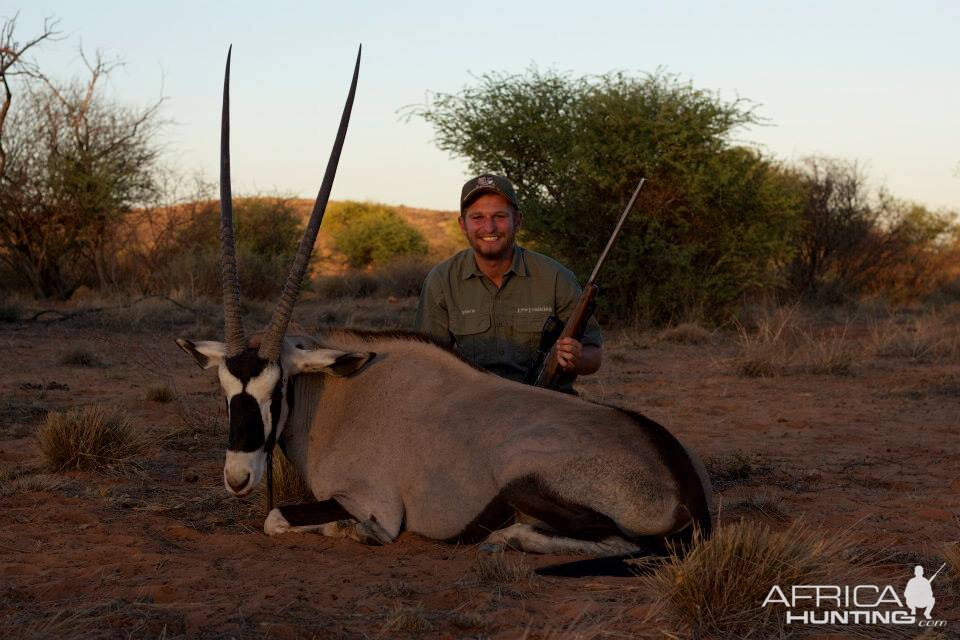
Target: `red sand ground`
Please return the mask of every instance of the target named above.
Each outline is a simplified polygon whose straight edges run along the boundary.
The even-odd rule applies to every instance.
[[[631,578],[497,580],[479,575],[473,548],[451,546],[404,533],[397,544],[379,548],[314,536],[268,538],[261,533],[262,504],[228,498],[221,484],[222,451],[226,439],[221,397],[213,373],[199,370],[172,342],[178,332],[120,333],[86,323],[85,329],[66,323],[0,329],[6,365],[0,379],[0,478],[0,637],[375,638],[411,637],[474,638],[674,637],[669,622],[642,623],[653,597]],[[718,485],[721,524],[743,517],[764,520],[779,528],[797,517],[829,534],[850,529],[870,548],[890,551],[889,575],[910,578],[913,564],[939,565],[944,542],[960,539],[960,365],[956,362],[919,363],[905,359],[861,358],[852,376],[798,375],[753,379],[736,375],[733,339],[723,335],[697,346],[651,341],[646,349],[623,337],[610,336],[604,369],[582,386],[585,396],[638,410],[665,425],[702,456],[725,460],[738,453],[754,468],[746,479],[728,479]],[[154,441],[133,471],[50,474],[42,470],[35,432],[46,411],[102,402],[122,408]],[[105,364],[91,368],[61,365],[63,355],[78,346],[93,350]],[[936,615],[950,621],[947,633],[960,631],[957,596],[940,593]],[[147,388],[165,385],[174,389],[180,401],[163,404],[144,399]],[[538,567],[560,558],[510,555],[510,561]],[[69,390],[36,390],[27,384],[68,384]]]

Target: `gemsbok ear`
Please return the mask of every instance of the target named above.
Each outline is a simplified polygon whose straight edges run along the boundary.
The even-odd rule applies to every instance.
[[[360,371],[376,354],[372,352],[346,352],[338,350],[326,349],[307,350],[294,348],[288,358],[288,368],[291,375],[301,373],[325,373],[340,377],[345,377]]]
[[[177,339],[176,342],[178,346],[186,352],[193,356],[199,366],[203,369],[205,369],[217,366],[224,360],[226,351],[224,343],[212,341],[200,341],[196,343],[183,339]]]

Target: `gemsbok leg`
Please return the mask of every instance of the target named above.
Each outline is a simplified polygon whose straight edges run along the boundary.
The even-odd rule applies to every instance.
[[[526,523],[517,523],[502,529],[495,531],[488,536],[480,549],[484,551],[497,551],[507,547],[528,552],[547,554],[575,554],[604,555],[636,551],[641,548],[618,536],[612,536],[596,541],[584,540],[545,533]]]
[[[327,537],[351,539],[364,544],[379,545],[390,543],[394,540],[385,529],[374,520],[358,521],[332,499],[323,502],[300,505],[284,506],[272,509],[264,522],[263,529],[266,534],[272,536],[290,533],[316,533]]]

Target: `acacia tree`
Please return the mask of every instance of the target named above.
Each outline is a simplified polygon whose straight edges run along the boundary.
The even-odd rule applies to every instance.
[[[662,322],[691,315],[718,317],[739,297],[777,282],[779,266],[790,259],[790,231],[797,222],[798,182],[757,152],[736,145],[731,137],[737,129],[758,122],[747,102],[725,100],[660,73],[637,78],[620,73],[580,78],[532,69],[521,75],[488,74],[457,94],[435,94],[430,103],[413,111],[433,125],[440,148],[467,159],[473,172],[500,172],[516,182],[524,219],[525,238],[567,262],[580,274],[587,273],[641,176],[649,179],[603,275],[603,309],[616,315]]]
[[[160,100],[144,108],[130,108],[111,102],[103,96],[103,82],[115,66],[104,61],[98,54],[92,62],[81,54],[88,71],[86,79],[61,83],[46,76],[24,54],[33,46],[55,35],[48,20],[41,35],[22,46],[15,43],[15,18],[4,23],[2,48],[14,53],[3,59],[3,82],[6,98],[0,128],[3,164],[0,179],[0,256],[14,272],[26,278],[37,296],[69,297],[75,287],[86,281],[103,287],[116,282],[111,265],[116,254],[119,223],[134,207],[153,196],[158,189],[157,168],[159,150],[152,138],[160,123],[158,116]],[[14,101],[14,81],[19,97]]]

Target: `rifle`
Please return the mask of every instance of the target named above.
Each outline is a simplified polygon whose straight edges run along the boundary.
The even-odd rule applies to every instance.
[[[556,343],[560,338],[571,337],[581,341],[588,320],[595,309],[599,287],[596,283],[596,278],[612,246],[616,240],[627,216],[632,209],[646,179],[642,178],[628,203],[595,266],[574,309],[565,325],[554,316],[548,318],[541,333],[541,343],[533,365],[530,369],[530,373],[537,372],[532,382],[535,386],[555,389],[563,371],[556,360]]]
[[[928,581],[928,583],[932,583],[932,582],[942,570],[945,567],[946,563],[943,563],[939,569],[937,571]]]

